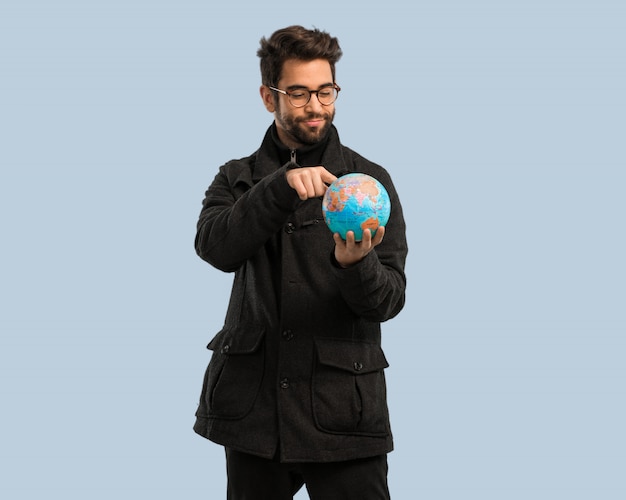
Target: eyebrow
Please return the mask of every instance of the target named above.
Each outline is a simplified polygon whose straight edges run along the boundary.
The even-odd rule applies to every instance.
[[[300,89],[309,90],[307,86],[301,85],[295,84],[297,85],[293,85],[286,87],[286,90],[298,90]],[[319,86],[317,90],[322,89],[326,87],[331,87],[335,84],[331,82],[332,83],[326,83]]]

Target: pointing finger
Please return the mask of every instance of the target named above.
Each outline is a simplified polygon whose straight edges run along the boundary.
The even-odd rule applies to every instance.
[[[328,184],[327,185],[332,183],[333,182],[337,179],[337,177],[325,169],[323,169],[320,176],[324,183]]]

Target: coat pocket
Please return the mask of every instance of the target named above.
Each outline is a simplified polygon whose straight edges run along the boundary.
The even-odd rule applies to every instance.
[[[321,430],[332,433],[384,436],[390,434],[384,369],[389,366],[380,345],[369,343],[336,339],[316,339],[317,360],[314,371],[312,392],[314,417],[317,425]]]
[[[243,326],[224,327],[206,347],[214,352],[206,372],[199,412],[204,413],[209,417],[234,419],[243,418],[252,408],[259,390],[263,373],[265,357],[263,343],[265,330],[257,326]]]

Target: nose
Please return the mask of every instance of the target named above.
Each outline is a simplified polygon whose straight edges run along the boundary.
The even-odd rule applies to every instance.
[[[311,94],[309,101],[305,107],[309,110],[315,110],[315,111],[323,109],[324,106],[321,104],[319,100],[317,91],[312,91]]]

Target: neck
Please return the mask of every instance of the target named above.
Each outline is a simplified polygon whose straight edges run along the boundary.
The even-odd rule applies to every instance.
[[[323,152],[326,148],[331,131],[319,142],[314,144],[302,144],[295,142],[287,142],[283,140],[275,123],[272,129],[272,137],[278,149],[282,161],[286,161],[293,160],[293,153],[297,151],[296,158],[296,162],[303,166],[311,166],[318,165],[321,160]]]

